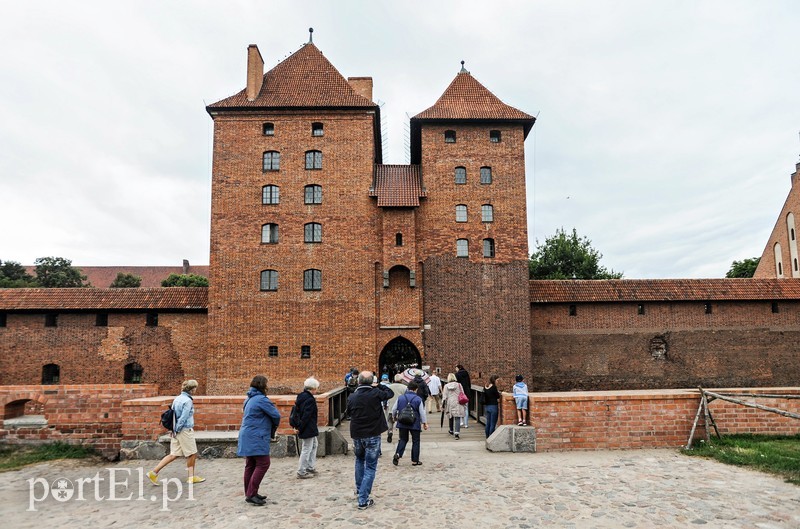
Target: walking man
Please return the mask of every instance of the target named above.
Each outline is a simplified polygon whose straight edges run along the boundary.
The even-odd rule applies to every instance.
[[[435,404],[437,414],[441,410],[441,404],[442,400],[441,393],[441,379],[434,373],[429,373],[430,377],[428,384],[430,394],[430,398],[426,402],[426,410],[428,413],[433,412],[433,408]]]
[[[393,397],[393,391],[386,386],[379,385],[370,371],[361,371],[358,376],[358,386],[348,399],[348,408],[351,420],[350,425],[350,434],[353,441],[355,460],[355,484],[358,496],[358,510],[364,510],[374,506],[374,501],[370,496],[377,469],[378,458],[380,454],[381,436],[388,429],[385,418],[382,403]]]
[[[154,485],[159,485],[158,476],[159,471],[179,457],[187,457],[186,463],[188,476],[187,483],[194,484],[204,482],[205,478],[195,475],[195,465],[197,457],[197,448],[193,430],[194,422],[194,409],[192,396],[198,386],[198,382],[194,380],[188,380],[182,383],[181,394],[173,399],[172,408],[175,413],[175,423],[174,434],[170,442],[170,453],[163,458],[153,470],[148,472],[147,476]]]
[[[393,417],[397,421],[397,425],[399,430],[399,441],[392,461],[393,465],[397,466],[404,453],[410,434],[412,441],[412,445],[411,458],[413,466],[423,465],[420,459],[420,437],[421,429],[428,430],[428,426],[423,401],[416,393],[417,387],[417,382],[411,381],[408,385],[408,389],[406,393],[397,399],[392,410]],[[404,422],[401,413],[408,405],[414,410],[412,422]]]

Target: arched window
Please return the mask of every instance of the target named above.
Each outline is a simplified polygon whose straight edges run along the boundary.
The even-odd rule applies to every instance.
[[[304,242],[309,243],[321,243],[322,233],[322,225],[318,223],[308,223],[304,225]]]
[[[444,133],[444,139],[445,143],[455,143],[456,141],[456,132],[453,130],[446,130]]]
[[[278,291],[278,271],[269,269],[261,271],[260,278],[260,291]]]
[[[303,286],[304,290],[309,291],[316,291],[321,290],[321,271],[317,269],[309,269],[304,271]]]
[[[324,135],[323,123],[319,122],[315,122],[313,123],[312,124],[312,136],[318,137]]]
[[[482,222],[493,222],[493,206],[490,204],[485,204],[481,206],[481,210]]]
[[[480,172],[480,184],[492,184],[492,171],[491,167],[481,167]]]
[[[776,274],[777,278],[783,278],[782,261],[782,251],[780,243],[776,243],[773,248],[774,252],[774,257],[776,269]]]
[[[464,167],[456,167],[455,170],[455,184],[466,184],[466,168]]]
[[[304,204],[322,204],[322,185],[311,184],[313,185],[306,185],[304,189]]]
[[[467,206],[463,204],[458,204],[460,205],[456,205],[455,212],[455,218],[456,222],[467,222]]]
[[[263,123],[262,128],[262,134],[265,136],[273,136],[274,134],[274,124],[272,123],[266,122],[268,123]]]
[[[396,236],[396,246],[403,246],[403,237],[402,233],[397,233]]]
[[[312,150],[310,151],[306,151],[305,156],[305,169],[322,169],[322,152],[317,150]]]
[[[143,369],[137,362],[132,362],[125,365],[124,370],[124,383],[129,384],[138,384],[142,382],[143,373]]]
[[[42,371],[42,384],[58,384],[60,380],[60,369],[59,365],[55,364],[48,364],[43,366]]]
[[[280,153],[276,151],[267,151],[263,153],[263,162],[262,171],[278,171],[280,168]]]
[[[275,185],[267,185],[262,187],[262,204],[266,204],[271,205],[279,204],[279,187]]]
[[[457,257],[469,257],[469,245],[467,239],[457,239],[456,244],[457,242]]]
[[[488,238],[483,240],[483,256],[486,258],[495,258],[495,242],[493,238]]]
[[[270,223],[262,225],[261,238],[261,242],[264,244],[277,244],[279,239],[278,234],[278,225],[273,223]]]

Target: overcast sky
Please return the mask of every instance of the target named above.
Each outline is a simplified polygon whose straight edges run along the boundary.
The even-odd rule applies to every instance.
[[[30,265],[39,256],[70,258],[75,265],[179,265],[184,257],[194,264],[208,264],[212,121],[203,107],[244,88],[247,44],[258,44],[268,70],[308,40],[308,27],[314,26],[314,42],[344,76],[372,76],[388,134],[388,163],[407,163],[405,140],[407,119],[433,104],[458,72],[463,59],[469,72],[504,102],[539,117],[526,143],[528,218],[531,251],[559,228],[574,229],[604,255],[602,264],[631,278],[692,278],[724,276],[732,261],[761,255],[788,192],[800,149],[800,2],[794,1],[490,1],[245,1],[207,2],[38,1],[5,3],[0,22],[0,257]]]

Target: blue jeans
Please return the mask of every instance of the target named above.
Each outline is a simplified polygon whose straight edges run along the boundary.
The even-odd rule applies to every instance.
[[[355,458],[355,485],[358,492],[358,505],[365,505],[369,499],[376,473],[379,453],[380,455],[381,436],[375,436],[373,437],[358,439],[353,439]]]
[[[487,405],[484,407],[486,423],[485,428],[485,433],[487,439],[495,430],[499,412],[498,411],[498,405]]]

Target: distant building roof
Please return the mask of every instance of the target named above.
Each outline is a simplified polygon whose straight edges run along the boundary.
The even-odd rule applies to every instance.
[[[307,43],[265,74],[262,87],[257,97],[253,101],[248,101],[246,88],[234,95],[207,106],[207,111],[242,108],[341,107],[370,108],[378,105],[358,94],[348,82],[313,43]]]
[[[0,289],[0,311],[40,311],[149,310],[182,311],[202,311],[207,310],[208,291],[207,287],[171,287],[169,288],[117,288],[113,289],[95,288],[38,288],[34,289],[14,288]]]
[[[422,183],[420,165],[389,165],[375,164],[373,184],[370,191],[370,197],[377,197],[377,207],[414,207],[419,206],[419,198],[427,196]]]
[[[800,300],[800,279],[623,279],[619,280],[533,280],[529,281],[530,303],[549,303],[659,301],[714,301],[779,300],[783,299]]]
[[[196,266],[187,264],[184,266],[81,266],[75,265],[87,279],[92,287],[103,288],[108,288],[115,279],[119,273],[131,274],[140,277],[142,281],[140,287],[160,287],[162,282],[171,274],[194,274],[209,277],[209,265]],[[35,266],[26,266],[27,272],[35,276]]]

